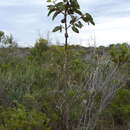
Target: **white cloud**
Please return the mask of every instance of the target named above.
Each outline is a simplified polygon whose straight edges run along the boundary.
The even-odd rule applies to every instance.
[[[130,20],[129,16],[130,6],[129,8],[130,1],[126,0],[120,0],[116,1],[112,0],[79,0],[79,2],[84,11],[89,11],[94,17],[95,23],[96,21],[96,25],[95,27],[89,26],[88,28],[87,24],[80,32],[80,34],[75,34],[71,32],[70,40],[68,40],[72,43],[81,43],[86,46],[86,42],[90,41],[92,42],[94,38],[93,38],[95,34],[96,40],[98,45],[103,44],[105,45],[109,43],[117,42],[130,41],[129,34],[130,36]],[[53,28],[53,25],[58,25],[60,21],[51,22],[51,18],[47,18],[46,16],[47,14],[47,10],[46,6],[47,4],[46,0],[0,0],[0,17],[2,17],[0,24],[0,29],[2,29],[7,31],[13,33],[17,40],[18,41],[29,42],[27,43],[31,42],[33,43],[38,35],[38,31],[45,33],[46,33]],[[63,34],[55,33],[53,34],[52,35],[52,40],[55,41],[59,41],[63,44]]]
[[[84,45],[86,44],[86,41],[91,41],[93,45],[93,43],[96,38],[96,44],[99,45],[103,44],[105,45],[113,43],[124,42],[130,42],[130,23],[129,25],[130,21],[130,18],[121,18],[115,19],[111,18],[109,22],[105,21],[106,22],[102,22],[93,27],[93,26],[88,27],[88,26],[85,27],[81,30],[79,35],[75,35],[73,32],[73,37],[76,37],[74,38],[75,40],[77,36],[78,41],[82,42],[80,43]]]
[[[32,4],[30,5],[36,4],[34,5],[39,4],[46,4],[46,0],[0,0],[0,6],[14,6],[25,5]]]

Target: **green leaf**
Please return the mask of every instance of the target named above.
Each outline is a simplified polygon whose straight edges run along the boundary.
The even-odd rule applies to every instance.
[[[77,27],[80,28],[84,27],[83,26],[83,25],[80,21],[74,25]]]
[[[60,2],[55,5],[56,7],[63,6],[63,2]]]
[[[59,10],[60,12],[64,10],[65,8],[65,6],[63,2],[58,2],[60,3],[55,4],[55,6],[58,12]]]
[[[60,31],[61,33],[62,29],[62,26],[56,26],[53,30],[52,32],[55,32]]]
[[[55,9],[51,9],[50,11],[49,9],[48,16],[52,15],[50,14],[52,13],[56,10]]]
[[[71,6],[73,9],[80,9],[80,7],[77,0],[70,0]]]
[[[52,18],[53,21],[59,13],[60,15],[60,11],[56,11],[58,12],[55,12]]]
[[[72,30],[77,33],[79,33],[79,30],[74,26],[72,26]]]
[[[76,23],[75,26],[79,28],[80,28],[79,24]]]
[[[77,18],[78,17],[73,16],[70,18],[72,18],[70,22],[70,24],[72,24],[76,22]]]
[[[93,25],[95,25],[95,22],[92,20],[89,22]]]
[[[96,25],[95,24],[92,17],[89,13],[85,13],[87,14],[83,15],[82,20],[83,18],[83,21],[87,23],[91,23],[92,25]]]
[[[81,11],[77,9],[76,8],[75,13],[76,13],[80,15],[83,15]]]
[[[54,5],[49,5],[47,6],[49,10],[52,9],[56,8],[55,7]]]
[[[83,26],[83,25],[80,20],[78,23],[81,29]]]
[[[52,0],[47,0],[47,2],[52,2]]]
[[[2,31],[0,31],[0,37],[4,36],[4,32]]]

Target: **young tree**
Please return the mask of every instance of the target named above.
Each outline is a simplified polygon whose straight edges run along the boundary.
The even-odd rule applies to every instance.
[[[67,65],[68,57],[68,53],[67,49],[68,45],[68,36],[69,38],[68,30],[71,29],[76,33],[79,33],[79,28],[80,30],[83,26],[83,22],[88,23],[88,24],[91,23],[93,25],[95,25],[94,21],[92,17],[89,13],[82,13],[80,9],[80,6],[77,0],[61,0],[63,1],[55,0],[48,0],[47,1],[47,2],[51,3],[47,6],[49,11],[48,14],[49,17],[52,13],[53,14],[52,19],[52,20],[56,20],[55,19],[58,15],[62,15],[62,18],[60,24],[53,29],[53,32],[57,32],[58,31],[62,32],[64,29],[65,35],[64,33],[65,41],[65,50],[64,65],[65,79],[64,77],[65,81],[65,86],[67,86],[67,81],[68,77],[67,74],[68,70]]]
[[[0,42],[2,42],[2,40],[4,37],[4,32],[2,31],[0,31]]]
[[[0,46],[5,47],[5,46],[10,47],[17,47],[17,44],[12,35],[13,34],[7,35],[2,31],[0,31]]]
[[[92,17],[89,13],[82,13],[80,9],[80,6],[77,0],[64,0],[60,1],[56,0],[47,0],[47,2],[51,3],[48,6],[48,10],[49,10],[48,15],[49,17],[53,13],[52,20],[56,20],[55,19],[58,15],[62,15],[63,16],[59,25],[54,28],[53,31],[54,32],[60,31],[61,33],[64,29],[65,35],[64,33],[65,41],[65,49],[64,66],[64,77],[63,79],[64,85],[65,86],[61,88],[64,90],[64,93],[67,87],[68,89],[68,72],[69,72],[67,67],[68,55],[67,46],[68,48],[68,36],[69,38],[68,30],[71,29],[76,33],[79,33],[79,28],[80,30],[83,26],[83,22],[88,23],[88,24],[91,23],[92,25],[96,25],[95,24]],[[69,111],[68,107],[69,105],[67,102],[66,104],[63,111],[64,115],[63,113],[64,116],[63,116],[65,124],[65,130],[69,130]]]
[[[60,25],[56,26],[53,30],[53,32],[57,32],[58,31],[62,32],[63,28],[65,31],[65,51],[67,50],[68,42],[68,36],[69,38],[68,30],[71,28],[74,32],[79,33],[79,28],[80,30],[83,26],[83,22],[88,23],[88,24],[91,23],[92,25],[96,25],[95,24],[92,17],[89,13],[82,13],[80,9],[80,6],[77,0],[63,0],[59,2],[60,1],[54,0],[47,0],[47,2],[52,3],[48,5],[48,11],[49,9],[48,16],[50,16],[53,12],[52,20],[54,20],[58,15],[62,15],[64,17],[61,20]]]

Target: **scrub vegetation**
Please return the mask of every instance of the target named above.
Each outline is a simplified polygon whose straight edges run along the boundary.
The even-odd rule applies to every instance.
[[[79,33],[79,29],[83,26],[83,22],[95,25],[94,21],[91,15],[87,13],[83,14],[80,10],[80,6],[76,0],[64,0],[61,2],[52,1],[48,0],[49,4],[48,8],[49,14],[53,13],[53,19],[60,13],[64,16],[61,21],[61,25],[54,28],[52,32],[61,31],[65,31],[65,43],[63,46],[55,45],[50,45],[46,39],[42,38],[37,39],[34,48],[20,48],[11,35],[7,35],[2,31],[0,31],[0,130],[129,130],[130,128],[130,45],[126,43],[111,44],[107,47],[102,46],[98,47],[86,47],[68,44],[69,35],[68,30],[70,27],[74,32]],[[66,17],[70,17],[68,22]]]

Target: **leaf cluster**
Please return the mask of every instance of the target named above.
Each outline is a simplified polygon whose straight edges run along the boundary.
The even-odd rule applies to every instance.
[[[55,19],[58,15],[62,15],[64,17],[61,20],[60,25],[55,27],[53,30],[53,32],[57,32],[58,31],[62,32],[63,28],[64,29],[66,28],[62,25],[67,24],[67,26],[68,24],[67,29],[71,28],[73,32],[79,33],[79,28],[80,30],[83,26],[83,22],[88,23],[88,24],[91,23],[93,25],[95,25],[94,21],[92,17],[89,13],[83,13],[80,8],[80,6],[77,0],[63,0],[62,2],[58,2],[55,0],[51,1],[53,0],[48,0],[47,2],[51,3],[47,6],[49,11],[48,14],[48,16],[52,15],[52,20],[56,20]]]

